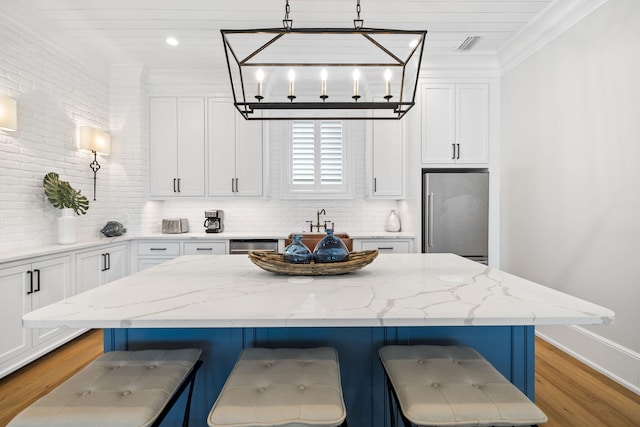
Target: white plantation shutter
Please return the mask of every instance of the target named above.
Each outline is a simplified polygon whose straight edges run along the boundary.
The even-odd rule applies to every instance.
[[[315,151],[314,146],[315,134],[313,121],[294,121],[292,128],[292,183],[296,185],[314,185],[315,161]]]
[[[327,193],[344,192],[345,188],[344,166],[345,160],[343,141],[343,126],[341,121],[293,121],[291,129],[290,172],[290,189],[294,192],[298,191],[305,192],[322,192]]]
[[[343,170],[342,139],[342,122],[320,122],[320,153],[321,173],[320,181],[322,185],[329,185],[342,184]]]

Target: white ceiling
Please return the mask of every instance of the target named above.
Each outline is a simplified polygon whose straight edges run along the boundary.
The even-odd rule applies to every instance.
[[[105,63],[143,63],[152,68],[216,68],[223,60],[223,54],[220,29],[272,28],[282,26],[285,0],[20,0],[20,5],[47,29],[101,55]],[[555,0],[361,0],[361,16],[366,27],[397,29],[428,30],[424,53],[455,52],[457,47],[469,36],[481,36],[471,52],[497,53],[519,31]],[[352,27],[356,12],[356,0],[289,0],[294,27]],[[170,34],[181,42],[177,47],[169,47],[164,40]]]

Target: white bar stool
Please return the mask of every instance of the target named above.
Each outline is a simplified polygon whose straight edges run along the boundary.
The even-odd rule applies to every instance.
[[[7,427],[31,427],[36,426],[59,427],[79,426],[108,427],[133,426],[137,427],[158,426],[187,386],[190,385],[183,423],[187,427],[192,392],[196,373],[202,362],[198,360],[202,351],[198,349],[167,350],[113,351],[102,355],[62,384],[21,412],[9,423]]]
[[[301,426],[329,427],[346,426],[346,411],[343,399],[337,353],[333,348],[321,347],[306,349],[281,349],[251,348],[243,350],[214,405],[208,417],[208,426],[213,427]]]
[[[392,425],[395,425],[392,399],[396,401],[400,409],[405,426],[513,426],[534,425],[548,421],[545,414],[474,349],[468,347],[424,345],[412,346],[385,346],[379,350],[379,355],[385,370],[389,384]]]

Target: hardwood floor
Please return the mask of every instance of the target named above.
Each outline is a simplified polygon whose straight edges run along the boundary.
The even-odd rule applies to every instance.
[[[569,426],[592,427],[625,427],[640,426],[640,396],[632,392],[541,339],[536,338],[536,403],[547,416],[549,420],[544,427],[564,427]]]
[[[591,427],[623,427],[640,426],[640,396],[623,387],[542,340],[536,338],[536,403],[547,414],[549,421],[544,427],[566,427],[570,426]],[[82,368],[101,354],[103,335],[101,330],[92,330],[71,342],[14,373],[0,380],[0,426],[5,426],[17,413]]]
[[[18,413],[84,367],[93,360],[103,353],[103,330],[91,330],[86,333],[26,366],[0,380],[0,426],[4,426]]]

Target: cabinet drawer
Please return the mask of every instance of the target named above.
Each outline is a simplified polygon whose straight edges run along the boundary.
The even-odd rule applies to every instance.
[[[138,244],[138,256],[146,256],[150,255],[157,256],[180,256],[180,242],[142,242]]]
[[[361,247],[362,250],[372,250],[377,249],[381,253],[410,253],[410,241],[383,240],[367,240],[362,242]]]
[[[184,255],[211,255],[226,254],[226,246],[225,242],[185,242],[184,245]]]

